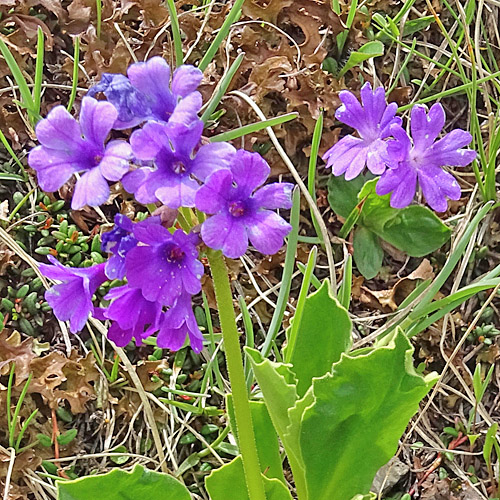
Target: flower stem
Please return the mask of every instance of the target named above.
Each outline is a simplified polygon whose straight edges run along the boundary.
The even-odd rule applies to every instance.
[[[266,496],[262,479],[253,426],[250,407],[246,385],[238,332],[236,323],[232,297],[227,268],[220,252],[209,251],[208,256],[212,274],[225,349],[226,360],[232,392],[240,452],[242,457],[247,488],[250,500],[265,500]]]

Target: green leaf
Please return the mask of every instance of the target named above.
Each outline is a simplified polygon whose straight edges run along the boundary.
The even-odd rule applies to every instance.
[[[367,279],[372,279],[377,275],[382,265],[383,257],[383,251],[380,245],[378,236],[367,228],[361,226],[355,229],[353,240],[353,257],[356,265],[360,273]]]
[[[56,437],[57,438],[57,442],[61,445],[66,445],[73,441],[77,435],[78,431],[77,429],[71,429]]]
[[[245,479],[241,456],[237,456],[233,461],[214,471],[206,478],[205,482],[206,488],[212,500],[249,500]],[[277,479],[270,479],[263,475],[264,486],[267,500],[293,500],[288,488],[282,482]]]
[[[298,428],[296,423],[289,415],[289,409],[295,407],[297,400],[297,394],[296,381],[293,373],[288,365],[273,362],[264,358],[259,351],[246,347],[245,351],[252,364],[255,376],[264,395],[266,405],[273,424],[285,448],[289,462],[292,468],[297,491],[300,497],[300,492],[305,490],[305,486],[302,461],[298,444]],[[290,434],[287,428],[296,429],[295,433]]]
[[[349,500],[357,494],[367,494],[378,469],[390,460],[397,448],[398,442],[411,417],[416,413],[420,400],[425,396],[437,379],[436,373],[424,378],[414,370],[412,358],[413,347],[400,330],[393,340],[386,346],[374,350],[369,354],[353,357],[344,355],[340,361],[334,365],[332,371],[321,378],[314,379],[312,387],[303,399],[314,398],[314,403],[306,406],[301,419],[300,433],[301,453],[304,464],[309,500],[322,499]]]
[[[433,252],[449,240],[451,231],[429,208],[417,205],[413,205],[400,210],[398,210],[396,216],[385,224],[382,228],[374,231],[383,239],[404,252],[413,257],[421,257]]]
[[[126,447],[122,445],[121,445],[110,451],[113,453],[125,453],[125,455],[117,456],[111,456],[110,459],[113,462],[118,465],[122,465],[126,463],[129,459],[130,457],[126,455],[129,453]]]
[[[289,360],[297,380],[297,392],[300,398],[305,394],[312,382],[313,377],[322,376],[331,369],[332,364],[338,361],[342,353],[348,352],[351,346],[351,335],[352,325],[347,312],[332,294],[329,282],[325,280],[320,289],[306,297],[304,308],[300,318],[300,323],[294,349],[289,359],[286,354],[290,343],[284,350],[284,357]],[[290,327],[287,332],[287,338],[289,337]]]
[[[94,500],[98,499],[115,500],[136,500],[140,498],[153,498],[157,500],[192,500],[189,492],[184,485],[169,475],[152,471],[137,464],[131,472],[127,472],[120,469],[115,469],[105,475],[90,476],[71,481],[57,481],[58,495],[56,500]]]
[[[364,185],[368,177],[361,175],[350,181],[345,180],[344,176],[335,176],[332,174],[328,181],[328,200],[331,207],[336,214],[346,219],[358,203],[358,194]]]
[[[492,449],[494,445],[494,441],[497,440],[496,435],[498,428],[498,423],[495,422],[487,431],[483,448],[483,457],[488,467],[490,467],[491,463],[491,457]]]
[[[359,50],[351,53],[348,60],[344,66],[339,73],[339,79],[348,71],[352,68],[359,65],[364,61],[378,56],[382,56],[384,52],[384,46],[382,42],[378,41],[371,41],[362,46]]]
[[[252,421],[254,429],[261,470],[266,477],[279,479],[284,484],[286,484],[283,473],[279,442],[278,442],[276,430],[274,428],[268,412],[265,403],[260,401],[251,401],[250,404],[252,416]],[[237,429],[235,423],[234,408],[231,394],[227,394],[227,407],[233,434],[237,442],[239,441]]]

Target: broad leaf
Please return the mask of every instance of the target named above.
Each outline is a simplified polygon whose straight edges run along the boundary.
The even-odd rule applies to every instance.
[[[241,456],[237,456],[234,460],[218,469],[213,471],[205,480],[206,488],[212,500],[249,500]],[[265,491],[267,500],[292,500],[291,494],[286,486],[279,479],[269,479],[263,475]],[[173,498],[171,500],[178,500]]]
[[[332,364],[338,361],[341,355],[350,349],[352,325],[347,312],[331,294],[329,281],[325,280],[319,290],[313,293],[307,297],[300,319],[300,323],[291,358],[287,358],[288,346],[284,348],[284,358],[289,359],[297,381],[297,391],[299,398],[304,395],[312,383],[312,378],[322,376],[331,369]],[[297,318],[297,311],[293,322]]]
[[[439,248],[450,239],[451,231],[429,208],[417,205],[413,205],[397,211],[397,215],[389,221],[380,229],[375,231],[380,237],[402,251],[413,257],[421,257],[427,255]]]
[[[313,395],[314,403],[305,407],[300,428],[301,453],[304,465],[309,499],[351,500],[356,494],[368,494],[373,479],[378,469],[391,459],[397,448],[398,441],[412,416],[416,413],[420,401],[427,393],[437,379],[433,374],[422,378],[413,368],[412,354],[413,348],[405,335],[400,331],[386,347],[381,347],[368,354],[354,357],[345,356],[333,366],[332,372],[320,378],[314,379],[311,389],[305,397],[310,400]]]
[[[358,203],[358,194],[362,188],[366,181],[366,176],[361,175],[350,181],[345,180],[344,176],[335,176],[332,174],[328,181],[328,200],[331,207],[336,214],[346,219],[354,208]]]
[[[57,481],[58,493],[57,500],[94,500],[98,499],[115,500],[136,500],[142,498],[153,498],[157,500],[191,500],[191,495],[184,485],[169,475],[152,471],[136,465],[131,473],[119,469],[115,469],[105,475],[90,476],[71,481]]]
[[[358,51],[351,52],[348,59],[346,63],[339,73],[339,79],[350,69],[361,64],[364,61],[384,54],[384,46],[382,42],[378,41],[370,41],[358,49]]]
[[[250,403],[253,425],[261,469],[267,478],[275,478],[286,484],[283,473],[279,442],[277,438],[277,433],[274,428],[268,412],[265,403],[260,401],[251,401]],[[227,407],[233,434],[237,442],[239,442],[237,427],[235,424],[234,406],[231,394],[227,394]]]
[[[363,226],[359,226],[354,232],[353,243],[353,257],[356,265],[360,273],[367,279],[372,279],[377,275],[382,265],[383,257],[383,251],[380,245],[378,236],[373,232]]]

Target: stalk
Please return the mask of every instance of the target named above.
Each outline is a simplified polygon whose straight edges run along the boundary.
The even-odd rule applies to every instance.
[[[266,498],[260,467],[246,385],[243,365],[232,295],[226,265],[220,251],[209,251],[208,258],[211,269],[225,349],[226,362],[232,391],[239,447],[242,458],[246,483],[250,500],[265,500]]]

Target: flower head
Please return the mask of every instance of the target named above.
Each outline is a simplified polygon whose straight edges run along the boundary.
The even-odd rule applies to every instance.
[[[198,325],[192,309],[190,294],[183,294],[177,298],[174,305],[164,314],[157,338],[157,347],[168,348],[177,351],[184,345],[187,335],[189,338],[192,349],[196,352],[200,352],[203,347],[203,337]]]
[[[104,298],[112,301],[104,312],[104,317],[113,321],[108,333],[108,338],[114,342],[117,346],[122,347],[127,345],[134,337],[138,345],[144,339],[157,331],[160,324],[160,319],[162,312],[162,306],[157,302],[153,302],[149,301],[144,298],[140,289],[127,286],[122,286],[111,290]]]
[[[128,170],[131,153],[130,145],[126,141],[114,140],[105,145],[104,143],[117,117],[117,112],[112,104],[98,101],[90,97],[83,97],[79,123],[71,116],[63,106],[57,106],[42,120],[36,126],[37,137],[41,145],[36,147],[30,152],[28,160],[31,167],[37,171],[40,187],[46,191],[57,191],[74,173],[83,172],[81,178],[77,181],[72,201],[72,209],[79,209],[86,205],[97,206],[106,202],[109,195],[108,181],[119,181]]]
[[[45,298],[52,308],[57,318],[62,321],[70,321],[70,329],[73,334],[82,330],[90,314],[93,314],[94,310],[92,302],[92,297],[99,286],[107,280],[104,270],[105,263],[92,266],[88,268],[70,268],[63,265],[56,259],[49,255],[48,258],[52,265],[41,264],[40,269],[45,277],[62,282],[51,287],[45,294]]]
[[[412,109],[410,126],[412,139],[399,125],[392,126],[390,133],[394,136],[394,140],[389,141],[386,156],[387,162],[390,168],[383,174],[376,187],[377,194],[384,195],[392,192],[391,199],[391,206],[395,208],[403,208],[410,204],[415,195],[418,180],[427,203],[436,211],[443,212],[447,210],[447,198],[454,200],[460,199],[461,191],[459,185],[453,176],[441,168],[445,166],[465,166],[476,158],[476,151],[463,148],[471,142],[472,136],[464,130],[456,129],[447,134],[440,140],[436,140],[445,123],[445,112],[440,103],[433,105],[427,113],[427,108],[422,105],[415,105]]]
[[[182,103],[175,112],[168,124],[157,122],[147,122],[142,129],[134,132],[131,137],[131,143],[134,154],[140,161],[154,160],[155,168],[145,167],[128,174],[122,182],[126,190],[135,194],[136,199],[142,203],[151,203],[159,200],[170,208],[193,207],[196,193],[200,186],[200,181],[204,181],[210,173],[220,168],[227,168],[235,150],[229,143],[213,143],[199,147],[203,125],[200,120],[194,120],[188,113],[181,117]]]
[[[125,258],[127,253],[138,244],[138,240],[132,235],[134,224],[129,218],[122,214],[116,214],[114,220],[115,225],[111,231],[107,232],[102,235],[102,250],[113,254],[106,263],[105,270],[109,279],[123,279],[125,274]]]
[[[100,82],[89,89],[87,95],[93,97],[100,92],[104,94],[109,102],[114,105],[117,110],[118,114],[117,118],[113,126],[114,129],[124,129],[134,127],[147,119],[151,114],[151,110],[149,100],[145,95],[132,85],[129,79],[125,76],[121,74],[116,74],[104,73]]]
[[[249,240],[257,250],[265,254],[275,254],[283,244],[283,239],[291,231],[291,226],[272,210],[280,208],[291,208],[291,194],[293,185],[288,183],[273,183],[258,189],[266,180],[270,173],[270,168],[260,154],[237,150],[229,170],[223,169],[213,172],[196,194],[196,207],[200,210],[213,215],[203,223],[201,233],[203,241],[211,248],[221,250],[228,258],[237,258],[243,255],[247,249]]]
[[[145,299],[158,302],[164,306],[172,306],[182,293],[195,294],[201,290],[201,277],[204,271],[203,265],[198,259],[198,252],[196,246],[198,238],[195,234],[187,234],[179,229],[172,234],[162,226],[151,221],[151,218],[143,222],[135,224],[134,235],[141,244],[137,246],[128,252],[125,262],[126,276],[131,287],[140,288]]]
[[[169,65],[163,58],[157,56],[150,59],[146,62],[141,62],[133,64],[128,68],[127,74],[131,84],[145,96],[148,102],[151,111],[148,118],[165,122],[169,120],[179,102],[194,93],[199,96],[198,92],[195,92],[202,79],[203,75],[201,71],[193,66],[189,65],[183,65],[177,68],[173,74],[171,85],[169,86],[171,78],[171,71]],[[196,111],[197,113],[201,106],[201,95],[200,97],[200,105]]]
[[[397,103],[386,104],[384,87],[377,87],[373,92],[371,85],[367,81],[361,90],[362,105],[350,91],[343,91],[338,94],[343,104],[336,110],[336,118],[340,121],[357,130],[359,138],[349,135],[343,138],[327,151],[323,157],[327,163],[327,167],[333,167],[333,173],[337,176],[345,174],[345,180],[350,180],[358,176],[366,166],[373,174],[378,175],[384,172],[386,165],[384,154],[387,146],[384,140],[391,135],[390,126],[394,124],[401,124],[401,119],[395,116],[397,109]]]

